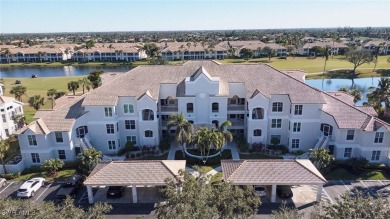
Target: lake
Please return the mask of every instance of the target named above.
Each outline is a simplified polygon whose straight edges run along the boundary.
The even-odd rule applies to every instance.
[[[361,105],[364,103],[362,102],[367,102],[367,98],[366,96],[367,94],[372,92],[377,86],[380,79],[380,77],[372,77],[370,78],[362,78],[354,79],[354,83],[352,83],[352,80],[348,79],[320,79],[306,80],[306,84],[317,88],[324,91],[337,91],[341,88],[356,89],[360,90],[362,93],[362,100],[357,102],[356,105]],[[374,88],[369,89],[371,88],[370,87],[376,87]]]
[[[113,67],[95,66],[66,66],[62,67],[22,67],[4,68],[0,68],[0,78],[17,78],[30,77],[34,74],[40,77],[52,77],[75,76],[87,75],[91,72],[97,70],[101,70],[105,72],[124,72],[129,71],[132,67],[124,66]],[[362,105],[362,103],[367,101],[366,95],[372,91],[371,87],[376,87],[381,77],[374,77],[370,78],[359,78],[354,80],[354,85],[351,80],[347,79],[318,79],[306,80],[306,83],[309,85],[317,88],[324,91],[338,91],[339,89],[344,87],[358,89],[362,92],[362,100],[356,103],[358,105]]]
[[[34,74],[40,77],[54,77],[73,76],[77,76],[88,75],[91,71],[101,70],[105,72],[127,72],[132,68],[128,66],[109,67],[101,66],[64,66],[62,67],[20,67],[4,68],[0,68],[0,78],[23,78],[30,77]]]

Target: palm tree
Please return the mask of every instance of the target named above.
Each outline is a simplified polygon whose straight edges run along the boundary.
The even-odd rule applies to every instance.
[[[361,95],[361,91],[357,89],[353,89],[351,90],[347,88],[340,88],[339,91],[341,91],[350,95],[354,97],[353,102],[356,103],[358,101],[360,101],[362,96]]]
[[[189,57],[191,57],[190,53],[191,55],[190,50],[191,44],[189,41],[186,45],[188,49],[189,58],[187,59],[192,59]]]
[[[217,131],[223,136],[222,140],[223,138],[223,143],[222,148],[226,143],[226,141],[232,142],[233,138],[233,136],[231,132],[227,130],[229,129],[226,129],[232,125],[230,121],[226,121],[224,122],[219,126],[219,130]]]
[[[202,127],[195,133],[197,134],[193,136],[193,141],[197,146],[201,154],[203,162],[206,163],[209,156],[210,151],[213,146],[216,150],[220,150],[223,146],[224,142],[224,136],[213,128],[210,131],[207,127]]]
[[[89,79],[85,77],[81,79],[78,82],[78,84],[82,86],[83,94],[85,93],[85,87],[89,92],[92,86],[92,84]]]
[[[8,141],[4,140],[1,140],[0,143],[0,161],[1,161],[3,166],[4,174],[7,174],[7,172],[5,164],[4,159],[10,147]]]
[[[7,58],[8,63],[10,63],[11,58],[10,60],[10,58],[12,54],[10,50],[8,48],[4,50],[4,54]]]
[[[75,91],[79,88],[79,83],[76,81],[71,81],[67,83],[68,87],[68,90],[73,92],[73,95],[75,95]]]
[[[176,127],[175,139],[177,143],[178,144],[182,147],[182,151],[184,149],[184,145],[185,143],[189,143],[191,140],[192,135],[193,131],[193,126],[190,122],[185,119],[183,113],[179,114],[181,115],[175,114],[171,114],[169,117],[169,122],[168,120],[167,127],[169,131],[172,127]]]
[[[37,53],[39,57],[41,64],[42,62],[42,55],[43,57],[46,53],[47,52],[38,51]]]
[[[90,173],[92,170],[99,162],[102,158],[102,152],[97,150],[93,148],[89,149],[85,149],[81,155],[81,162],[82,166],[81,166],[85,173]]]
[[[390,96],[390,79],[388,78],[381,78],[379,82],[378,83],[378,87],[371,93],[367,95],[369,102],[373,105],[375,109],[379,112],[381,111],[381,106],[382,102],[385,102],[386,106],[389,107],[389,103],[386,100],[387,97]]]
[[[52,176],[57,174],[57,171],[65,165],[64,161],[63,161],[59,159],[48,159],[47,161],[46,159],[42,165],[43,168],[47,170],[49,176]]]
[[[25,116],[22,114],[17,114],[19,115],[15,115],[12,117],[12,121],[13,120],[15,124],[17,124],[18,129],[22,127],[24,127],[25,123]]]
[[[31,97],[28,100],[29,105],[35,109],[35,110],[39,110],[44,103],[44,97],[42,97],[39,95],[35,95]]]
[[[374,55],[374,67],[372,71],[373,73],[375,70],[377,65],[379,53],[380,53],[381,49],[385,44],[386,43],[381,43],[375,48]]]
[[[48,99],[50,99],[52,103],[51,102],[52,108],[53,110],[54,106],[54,102],[55,98],[58,93],[58,91],[56,89],[52,88],[51,90],[50,88],[47,92]]]
[[[323,72],[323,74],[325,74],[326,66],[329,56],[330,51],[330,47],[329,46],[325,46],[324,51],[325,58],[325,62]]]
[[[179,52],[181,53],[181,58],[183,62],[184,60],[184,45],[181,45],[179,48]]]
[[[94,47],[95,44],[94,41],[90,40],[86,43],[85,49],[86,48],[88,54],[88,50]],[[88,58],[87,61],[88,62],[89,62]]]
[[[16,85],[18,86],[13,86],[10,91],[11,92],[9,93],[14,95],[16,100],[21,101],[22,101],[22,98],[21,97],[26,93],[27,89],[27,88],[21,85]]]

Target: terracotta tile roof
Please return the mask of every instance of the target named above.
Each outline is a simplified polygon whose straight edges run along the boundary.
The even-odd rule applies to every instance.
[[[196,52],[194,51],[202,52],[206,50],[204,49],[211,50],[212,49],[208,47],[208,45],[205,45],[204,48],[200,42],[196,44],[196,46],[191,42],[190,41],[191,45],[189,48],[187,45],[188,42],[169,42],[165,43],[160,43],[161,52],[178,52],[179,50],[183,52],[184,51],[191,51]],[[227,49],[219,45],[215,45],[215,47],[213,47],[212,50],[217,51],[227,51]],[[181,48],[179,47],[184,46]]]
[[[222,160],[221,163],[224,180],[235,185],[270,185],[274,184],[281,185],[293,185],[316,184],[326,184],[326,180],[309,160],[290,160],[272,159],[268,160]]]
[[[104,163],[98,164],[94,171],[93,171],[83,184],[88,185],[96,185],[94,186],[103,185],[165,185],[165,179],[170,178],[175,178],[178,174],[180,170],[184,170],[186,161],[184,160],[139,160],[135,161],[112,161],[109,163]]]
[[[345,103],[349,105],[353,106],[355,105],[354,101],[353,103],[354,97],[351,95],[341,91],[329,91],[325,92],[332,96]]]
[[[388,46],[390,45],[390,41],[378,40],[372,40],[374,41],[370,41],[365,44],[364,47],[370,47],[374,46],[376,47],[380,45],[378,44],[384,43],[384,45]]]
[[[0,104],[1,104],[12,102],[14,101],[20,103],[22,102],[16,101],[14,97],[2,96],[0,96]]]
[[[305,49],[310,49],[316,46],[323,47],[327,46],[337,48],[346,48],[349,46],[336,42],[331,41],[323,42],[317,41],[312,43],[307,43],[302,47]]]
[[[228,83],[245,83],[247,90],[247,97],[252,97],[256,89],[267,98],[277,94],[288,94],[292,103],[326,103],[320,91],[305,84],[302,80],[298,80],[267,65],[261,64],[222,64],[212,61],[189,61],[182,65],[160,65],[156,66],[146,65],[135,68],[128,72],[118,76],[92,92],[85,99],[82,105],[115,105],[119,96],[132,96],[138,99],[143,94],[149,89],[152,98],[156,100],[158,99],[160,84],[164,83],[173,84],[178,84],[177,92],[181,97],[184,93],[184,85],[183,80],[192,75],[202,66],[212,77],[219,77],[222,82],[222,93],[228,93]]]
[[[61,54],[65,53],[59,48],[44,48],[37,46],[33,46],[35,47],[21,48],[15,48],[9,49],[12,54],[22,53],[25,54],[36,54],[39,52],[45,52],[48,54],[49,54],[53,53],[58,54],[56,53]]]
[[[307,73],[305,71],[301,70],[284,70],[280,71],[300,81],[305,82],[305,76]]]
[[[50,113],[54,111],[51,109],[41,109],[37,111],[34,116],[33,119],[38,119],[44,116],[45,115],[49,114]]]
[[[362,111],[372,116],[377,117],[378,115],[374,108],[371,106],[357,106],[355,107]]]

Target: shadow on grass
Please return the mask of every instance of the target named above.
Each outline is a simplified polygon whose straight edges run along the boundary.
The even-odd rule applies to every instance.
[[[375,71],[383,77],[390,77],[390,69],[379,69]]]
[[[270,60],[250,60],[247,62],[254,63],[272,63],[272,61]]]

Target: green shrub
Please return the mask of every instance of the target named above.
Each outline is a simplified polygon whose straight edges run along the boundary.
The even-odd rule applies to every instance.
[[[25,168],[22,173],[22,175],[34,173],[39,173],[43,171],[43,170],[41,166],[32,166],[29,168]]]
[[[125,147],[125,151],[128,152],[129,151],[133,151],[134,149],[134,143],[131,141],[127,141]]]
[[[165,152],[164,151],[169,149],[170,147],[170,140],[168,138],[164,138],[160,141],[159,145],[159,149],[161,152]]]
[[[273,144],[275,146],[280,144],[280,139],[276,137],[273,137],[271,140],[271,144]]]
[[[126,148],[121,148],[120,150],[119,148],[117,155],[120,156],[121,156],[126,153]]]
[[[77,169],[80,165],[80,160],[78,159],[74,161],[65,162],[64,167],[63,165],[62,169]]]
[[[7,180],[11,180],[16,178],[20,176],[22,174],[19,172],[17,173],[11,173],[5,174],[1,174],[1,177],[6,179]]]

